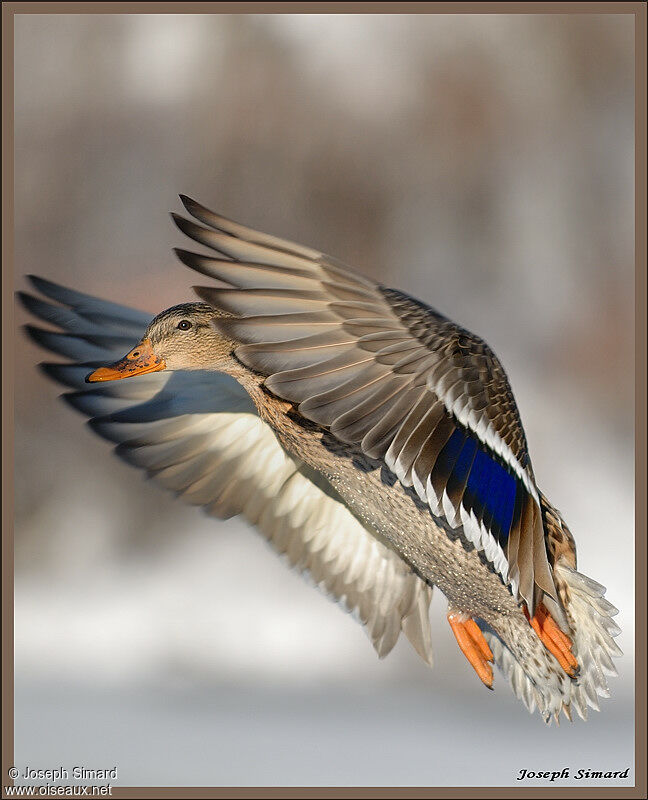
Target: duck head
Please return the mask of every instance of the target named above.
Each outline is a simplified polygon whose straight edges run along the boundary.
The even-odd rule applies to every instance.
[[[204,303],[186,303],[169,308],[157,315],[150,323],[141,341],[120,360],[110,365],[97,369],[87,376],[86,382],[94,382],[121,379],[166,369],[177,370],[215,369],[224,364],[232,349],[232,343],[220,334],[211,323],[219,314],[214,308]]]

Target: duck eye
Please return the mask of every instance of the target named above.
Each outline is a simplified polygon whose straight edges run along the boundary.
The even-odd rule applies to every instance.
[[[192,326],[191,322],[187,320],[182,320],[178,323],[177,328],[183,331],[189,330]]]

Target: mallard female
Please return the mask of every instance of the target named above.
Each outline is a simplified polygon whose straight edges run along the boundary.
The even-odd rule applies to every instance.
[[[211,286],[193,287],[204,302],[173,306],[149,322],[147,315],[34,278],[34,285],[59,306],[22,294],[23,303],[36,315],[63,328],[65,336],[31,327],[34,339],[78,363],[45,366],[48,375],[78,390],[66,396],[71,404],[91,417],[94,430],[117,443],[117,454],[142,467],[160,483],[220,517],[242,513],[297,565],[360,617],[381,657],[390,651],[402,630],[423,658],[431,662],[428,610],[433,586],[437,585],[449,600],[448,620],[462,650],[485,685],[492,688],[494,660],[531,711],[536,705],[545,719],[575,710],[582,716],[608,692],[605,674],[615,674],[615,608],[603,598],[604,588],[577,572],[575,541],[561,516],[537,487],[519,414],[505,371],[487,344],[420,301],[376,283],[319,252],[238,225],[183,197],[184,206],[203,226],[173,214],[176,224],[187,236],[217,252],[217,258],[177,249],[181,262],[214,280]],[[107,367],[106,362],[138,340],[125,356]]]

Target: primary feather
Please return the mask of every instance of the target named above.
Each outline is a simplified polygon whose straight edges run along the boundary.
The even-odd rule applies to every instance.
[[[422,501],[480,550],[532,612],[540,599],[566,629],[567,625],[547,559],[539,498],[521,420],[505,371],[487,343],[433,309],[403,293],[378,284],[322,254],[236,225],[184,197],[185,207],[211,230],[174,215],[175,222],[185,234],[231,260],[178,251],[183,263],[227,284],[228,288],[198,287],[201,298],[229,315],[215,323],[224,334],[241,344],[234,352],[243,364],[266,375],[265,385],[272,393],[297,405],[302,416],[330,430],[339,440],[359,445],[368,457],[381,458],[406,487],[413,487]]]
[[[214,281],[196,292],[219,312],[213,324],[235,344],[236,359],[262,377],[270,392],[294,404],[302,417],[384,468],[419,497],[442,532],[475,547],[530,612],[541,601],[571,636],[582,674],[571,680],[526,629],[517,643],[513,621],[505,636],[478,620],[497,663],[529,710],[537,706],[545,720],[574,708],[582,716],[608,693],[606,675],[614,674],[616,609],[604,599],[602,587],[576,571],[575,546],[565,524],[537,487],[517,406],[504,370],[489,345],[420,301],[378,284],[317,251],[247,228],[182,197],[185,207],[202,225],[173,214],[176,224],[187,236],[216,252],[217,257],[177,250],[181,261]],[[35,278],[31,282],[48,300],[22,293],[23,302],[33,315],[59,329],[27,328],[33,339],[74,363],[43,365],[48,376],[75,390],[64,395],[71,405],[89,417],[94,431],[117,444],[117,454],[184,499],[221,518],[241,513],[265,535],[277,551],[360,619],[380,657],[389,653],[402,631],[425,661],[432,662],[428,613],[434,580],[424,581],[380,534],[357,515],[320,473],[282,447],[270,426],[261,420],[251,399],[233,378],[213,370],[154,372],[125,382],[85,384],[89,370],[119,356],[142,336],[151,318],[146,314]]]
[[[54,304],[26,293],[18,293],[23,303],[34,316],[63,330],[62,334],[31,326],[27,331],[34,340],[52,352],[74,360],[72,364],[48,363],[42,367],[51,378],[73,390],[63,395],[67,402],[89,418],[93,431],[116,444],[116,455],[145,471],[156,483],[176,493],[186,503],[203,506],[208,513],[222,519],[239,513],[256,526],[275,549],[361,622],[380,658],[390,653],[402,631],[425,662],[433,662],[428,614],[432,591],[400,558],[351,514],[330,489],[326,492],[309,468],[282,448],[270,427],[259,418],[254,403],[234,379],[214,371],[159,372],[124,381],[87,384],[84,377],[96,366],[116,359],[145,333],[151,315],[79,293],[39,278],[31,278],[32,284]],[[127,327],[128,337],[119,335]]]

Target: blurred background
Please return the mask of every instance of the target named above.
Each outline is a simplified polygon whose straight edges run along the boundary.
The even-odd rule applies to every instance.
[[[190,298],[195,277],[175,260],[170,247],[185,245],[166,212],[180,209],[179,191],[248,225],[321,249],[435,306],[491,343],[508,371],[523,416],[538,482],[566,518],[578,541],[580,569],[608,587],[608,597],[620,610],[622,657],[610,699],[586,723],[547,728],[517,702],[500,674],[493,694],[485,691],[458,650],[445,620],[445,600],[438,592],[431,611],[436,663],[431,671],[403,641],[381,663],[357,622],[289,570],[255,531],[237,519],[220,524],[179,503],[112,456],[35,367],[45,356],[20,333],[16,337],[16,766],[118,767],[118,785],[515,785],[519,769],[592,769],[633,771],[634,279],[634,31],[632,15],[556,15],[346,16],[292,15],[16,15],[15,20],[15,288],[26,289],[25,273],[34,273],[94,294],[155,312]],[[500,733],[507,746],[488,746]]]

